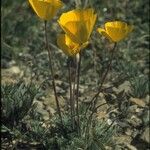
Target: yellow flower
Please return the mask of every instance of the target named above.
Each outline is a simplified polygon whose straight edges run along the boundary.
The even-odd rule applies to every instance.
[[[42,19],[47,20],[47,21],[52,19],[56,14],[59,8],[60,9],[63,5],[63,3],[59,0],[29,0],[29,2],[31,5],[36,14]]]
[[[58,22],[62,28],[72,41],[81,45],[87,42],[90,36],[97,17],[97,14],[95,14],[93,9],[91,8],[87,9],[80,10],[82,9],[76,9],[62,14],[59,19]]]
[[[78,53],[85,47],[87,46],[88,42],[85,43],[80,46],[79,44],[74,42],[65,34],[60,34],[57,39],[57,43],[58,45],[66,55],[70,56],[74,56]]]
[[[128,25],[124,22],[119,21],[115,21],[113,22],[109,22],[105,23],[105,29],[99,28],[97,29],[99,33],[100,33],[111,41],[116,42],[118,42],[123,39],[133,30],[133,26],[132,25]]]

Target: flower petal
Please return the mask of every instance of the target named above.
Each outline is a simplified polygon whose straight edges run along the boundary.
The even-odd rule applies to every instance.
[[[97,16],[98,15],[94,14],[94,9],[90,8],[88,9],[77,9],[70,11],[66,13],[63,13],[58,21],[58,22],[67,35],[76,43],[80,43],[78,44],[81,45],[86,42],[87,42],[90,36],[93,29],[93,27],[95,23]]]
[[[73,41],[76,43],[82,44],[86,42],[88,39],[88,32],[85,26],[85,23],[81,22],[83,21],[79,21],[77,22],[69,22],[64,26],[63,27],[63,28],[66,33],[72,40]]]
[[[57,43],[58,45],[66,55],[70,56],[74,56],[81,51],[80,50],[79,44],[72,42],[70,38],[66,35],[64,34],[60,34],[57,39]]]
[[[111,38],[104,29],[100,28],[98,28],[97,31],[105,37],[111,41],[113,40]]]
[[[56,0],[44,0],[46,1],[38,0],[29,0],[29,2],[31,5],[36,14],[42,19],[47,20],[49,20],[53,18],[57,12],[57,10],[61,8],[63,5],[63,3],[59,0],[54,1]]]
[[[117,42],[118,42],[126,37],[126,31],[127,30],[113,27],[108,27],[107,25],[107,31],[106,29],[107,34],[111,37],[112,41]]]
[[[123,29],[121,28],[126,28],[127,24],[125,22],[117,21],[112,21],[114,22],[109,22],[105,23],[105,28],[107,31],[107,27],[111,27],[118,28]]]

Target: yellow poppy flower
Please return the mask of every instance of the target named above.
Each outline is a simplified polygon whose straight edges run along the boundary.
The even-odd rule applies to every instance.
[[[78,53],[85,47],[88,45],[88,42],[85,43],[80,46],[79,44],[74,42],[65,34],[60,34],[57,39],[57,43],[58,45],[66,55],[70,56],[74,56]]]
[[[47,21],[52,19],[56,14],[59,8],[60,9],[63,5],[63,3],[59,0],[29,0],[29,2],[31,5],[36,14],[42,19],[47,20]]]
[[[105,29],[101,28],[98,28],[97,31],[101,34],[107,38],[111,41],[116,42],[118,42],[123,39],[133,30],[133,26],[132,25],[128,25],[124,22],[119,21],[115,21],[113,22],[109,22],[105,23]]]
[[[59,19],[58,22],[62,28],[72,41],[81,45],[87,42],[90,36],[97,17],[97,14],[95,14],[93,9],[91,8],[87,9],[80,10],[82,9],[76,9],[62,14]]]

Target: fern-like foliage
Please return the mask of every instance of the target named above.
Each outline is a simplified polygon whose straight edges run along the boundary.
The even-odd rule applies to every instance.
[[[26,84],[22,81],[19,81],[19,82],[12,84],[7,85],[3,85],[1,86],[2,110],[2,124],[6,125],[7,126],[12,127],[18,124],[20,120],[24,118],[24,117],[27,113],[31,107],[33,102],[34,98],[36,95],[38,91],[38,90],[32,83],[30,84]]]

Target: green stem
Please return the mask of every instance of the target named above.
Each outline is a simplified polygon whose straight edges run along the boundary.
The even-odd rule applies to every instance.
[[[48,53],[49,61],[49,66],[51,73],[53,87],[55,98],[57,109],[58,114],[62,125],[63,127],[63,123],[61,113],[60,107],[57,95],[56,88],[55,80],[54,76],[54,72],[52,64],[51,51],[48,43],[47,28],[47,23],[45,20],[45,40]]]
[[[70,94],[70,106],[71,116],[72,126],[74,130],[74,123],[75,125],[74,120],[74,109],[73,96],[72,82],[72,74],[71,76],[72,72],[72,68],[71,70],[72,66],[71,63],[72,65],[71,60],[71,58],[68,58],[69,64],[68,68],[69,78]]]
[[[80,135],[80,123],[79,110],[79,85],[80,75],[81,61],[81,52],[79,55],[79,59],[77,67],[77,87],[76,100],[76,106],[77,104],[76,108],[77,118],[78,132]]]
[[[86,117],[86,114],[91,104],[93,103],[94,107],[97,101],[97,99],[102,89],[102,87],[104,83],[110,69],[112,64],[112,59],[113,61],[114,53],[117,45],[118,44],[114,43],[114,46],[112,50],[111,49],[111,54],[109,63],[106,71],[102,78],[101,84],[100,85],[98,91],[91,100],[89,105],[86,110],[85,115]]]
[[[109,71],[111,67],[114,54],[115,48],[116,48],[116,44],[115,42],[113,49],[111,50],[111,54],[109,63],[106,71],[102,78],[102,81],[99,87],[99,90],[98,91],[94,96],[90,102],[90,103],[87,109],[86,110],[85,117],[86,115],[88,110],[91,104],[94,103],[94,105],[91,113],[87,121],[86,135],[88,135],[89,129],[90,123],[91,125],[92,118],[94,114],[97,110],[97,109],[103,105],[107,104],[105,103],[100,105],[96,107],[96,105],[97,99],[102,89],[102,87],[104,83]]]
[[[108,65],[107,69],[103,77],[102,76],[102,81],[100,85],[99,89],[95,96],[92,98],[91,102],[94,101],[95,98],[96,100],[99,95],[102,89],[102,87],[104,83],[109,71],[111,67],[114,54],[114,52],[116,47],[116,43],[115,42],[113,49],[111,51],[110,61]]]

